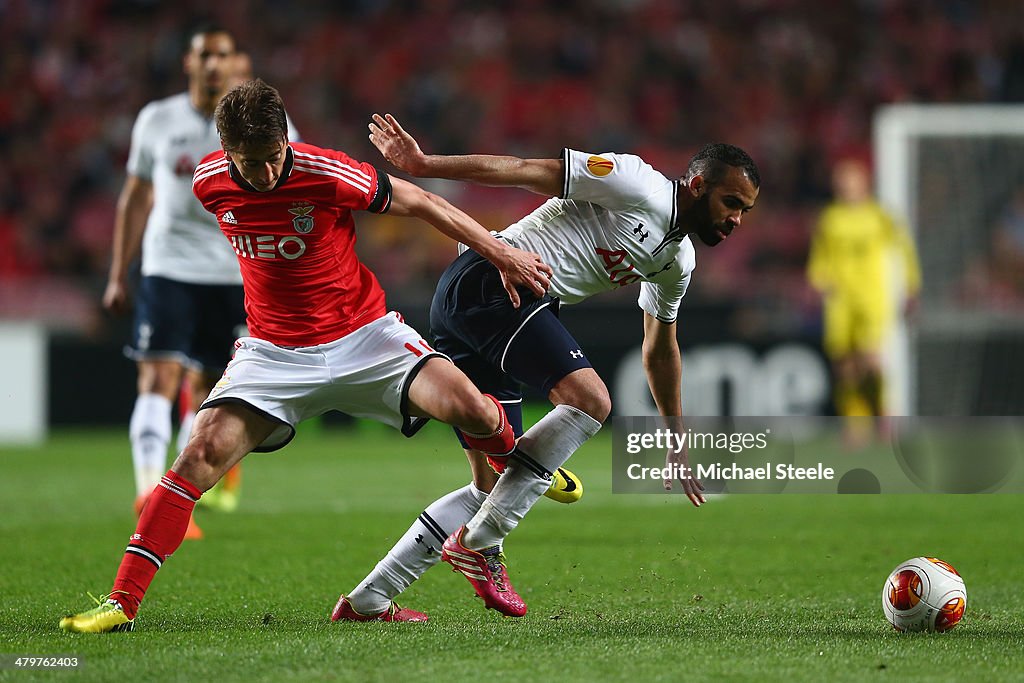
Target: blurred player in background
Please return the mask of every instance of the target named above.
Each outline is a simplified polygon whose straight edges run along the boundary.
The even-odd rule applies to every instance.
[[[451,179],[495,186],[516,186],[553,198],[499,234],[497,240],[539,253],[554,270],[549,293],[514,310],[502,299],[498,274],[476,252],[466,251],[448,267],[438,284],[431,307],[431,329],[436,347],[453,359],[482,390],[501,399],[521,438],[510,458],[487,458],[462,440],[474,471],[474,483],[433,502],[373,571],[348,595],[342,595],[331,618],[337,620],[377,614],[440,558],[465,575],[487,606],[509,616],[524,616],[527,607],[508,581],[501,543],[550,484],[552,474],[599,428],[612,409],[608,390],[557,315],[560,303],[576,303],[596,294],[639,282],[644,335],[642,353],[648,383],[660,414],[681,431],[681,358],[675,331],[678,310],[696,262],[690,233],[711,247],[731,235],[757,200],[760,178],[754,162],[741,149],[725,144],[708,145],[692,158],[684,178],[672,182],[637,156],[608,153],[597,155],[566,149],[561,159],[530,159],[484,155],[450,156],[426,155],[393,117],[374,115],[369,137],[388,161],[413,176]],[[524,383],[548,396],[555,409],[522,433],[521,387]],[[695,507],[704,503],[700,481],[689,479],[679,481]],[[502,472],[496,483],[486,461]]]
[[[179,451],[187,440],[195,407],[205,399],[230,357],[232,343],[246,329],[241,278],[233,251],[214,221],[192,194],[191,181],[197,161],[220,146],[212,117],[216,106],[229,87],[245,72],[247,60],[240,65],[234,36],[220,25],[204,24],[191,31],[183,63],[189,90],[143,107],[134,125],[125,183],[118,200],[110,270],[102,305],[112,313],[125,313],[130,307],[128,280],[132,263],[142,251],[141,279],[135,297],[133,336],[127,354],[138,363],[137,397],[129,428],[136,485],[135,513],[139,513],[164,472],[172,430],[171,407],[183,385]],[[192,521],[187,538],[201,538],[201,530]]]
[[[388,312],[378,280],[356,255],[353,211],[368,211],[420,218],[450,237],[474,247],[494,265],[512,309],[520,305],[519,286],[536,297],[545,294],[551,271],[538,256],[494,239],[484,227],[442,199],[337,151],[289,141],[285,110],[278,92],[257,78],[233,89],[223,97],[214,114],[223,150],[206,156],[196,168],[192,189],[232,243],[242,270],[249,335],[236,341],[234,356],[196,417],[191,439],[150,497],[122,559],[110,596],[96,608],[60,620],[61,629],[79,632],[131,631],[139,605],[158,568],[181,545],[195,501],[249,452],[279,450],[292,439],[298,422],[334,410],[383,422],[411,436],[415,431],[414,417],[434,418],[458,427],[474,447],[491,454],[508,454],[515,446],[515,436],[499,401],[485,395],[447,358],[433,350],[396,312]],[[422,621],[426,616],[389,603],[385,611],[393,620]]]
[[[914,245],[907,231],[873,199],[870,188],[870,174],[866,163],[859,159],[845,158],[835,164],[832,175],[834,200],[823,210],[812,238],[807,273],[811,285],[822,294],[824,303],[824,349],[834,365],[834,401],[838,414],[845,416],[886,416],[885,387],[881,356],[882,345],[892,328],[894,293],[890,257],[895,249],[902,262],[902,291],[906,296],[904,310],[908,314],[914,309],[921,282],[920,270]],[[848,419],[844,433],[848,444],[855,445],[871,435],[862,433],[866,422]],[[887,430],[884,419],[880,425]]]
[[[240,499],[242,474],[242,468],[240,464],[231,468],[217,484],[203,495],[199,504],[204,507],[224,512],[232,512],[236,510]],[[179,396],[180,425],[177,442],[177,452],[181,452],[187,444],[197,407],[201,402],[197,403],[193,401],[194,396],[190,379],[187,374]],[[234,55],[235,65],[227,90],[253,78],[253,66],[251,56],[246,52],[239,50]],[[207,386],[202,398],[207,395],[218,375],[206,380]],[[291,139],[298,140],[299,136],[289,120]]]

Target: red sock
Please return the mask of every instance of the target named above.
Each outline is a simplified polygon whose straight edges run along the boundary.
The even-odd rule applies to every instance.
[[[477,435],[468,433],[464,431],[461,432],[466,443],[470,448],[481,451],[488,455],[507,456],[514,450],[516,441],[514,431],[500,402],[490,394],[482,394],[497,405],[500,420],[497,428],[491,435]]]
[[[486,458],[490,467],[498,474],[502,474],[507,466],[508,458],[510,456],[499,456],[487,455]]]
[[[192,511],[201,493],[193,484],[169,470],[150,496],[142,512],[135,532],[130,539],[112,588],[112,597],[118,601],[130,619],[134,618],[145,593],[160,566],[181,545]]]

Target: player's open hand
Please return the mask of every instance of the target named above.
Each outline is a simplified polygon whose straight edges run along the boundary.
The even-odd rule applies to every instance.
[[[376,113],[371,116],[373,120],[369,125],[369,140],[381,152],[385,159],[401,170],[415,176],[419,176],[424,170],[426,163],[426,157],[413,137],[405,131],[394,117],[390,114],[381,115]]]
[[[552,268],[542,260],[538,254],[509,246],[504,252],[499,262],[494,262],[501,276],[503,285],[514,308],[519,308],[521,302],[517,287],[522,286],[528,288],[536,297],[540,298],[547,292],[553,272]]]
[[[703,494],[704,487],[702,483],[696,476],[694,470],[690,467],[688,455],[688,446],[684,443],[682,448],[678,452],[672,448],[667,449],[665,465],[667,469],[676,466],[673,470],[677,475],[675,478],[679,483],[683,492],[695,507],[699,507],[707,501]],[[673,477],[663,479],[664,489],[670,492],[673,488]]]

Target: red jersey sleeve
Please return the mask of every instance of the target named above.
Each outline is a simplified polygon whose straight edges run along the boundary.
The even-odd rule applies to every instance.
[[[384,213],[390,208],[392,191],[389,175],[367,163],[358,161],[340,151],[313,147],[299,143],[293,143],[294,165],[297,170],[328,176],[335,180],[336,194],[335,200],[336,205],[354,210],[364,210],[376,213]]]

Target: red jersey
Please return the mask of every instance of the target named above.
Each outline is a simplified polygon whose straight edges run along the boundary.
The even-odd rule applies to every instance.
[[[221,231],[228,237],[238,257],[243,281],[248,326],[251,335],[281,346],[309,346],[333,341],[386,314],[385,295],[374,275],[355,255],[354,209],[383,213],[390,207],[391,185],[387,175],[338,151],[301,143],[290,143],[280,180],[270,192],[259,192],[246,182],[223,152],[210,153],[196,168],[192,191],[207,210],[216,216]]]

